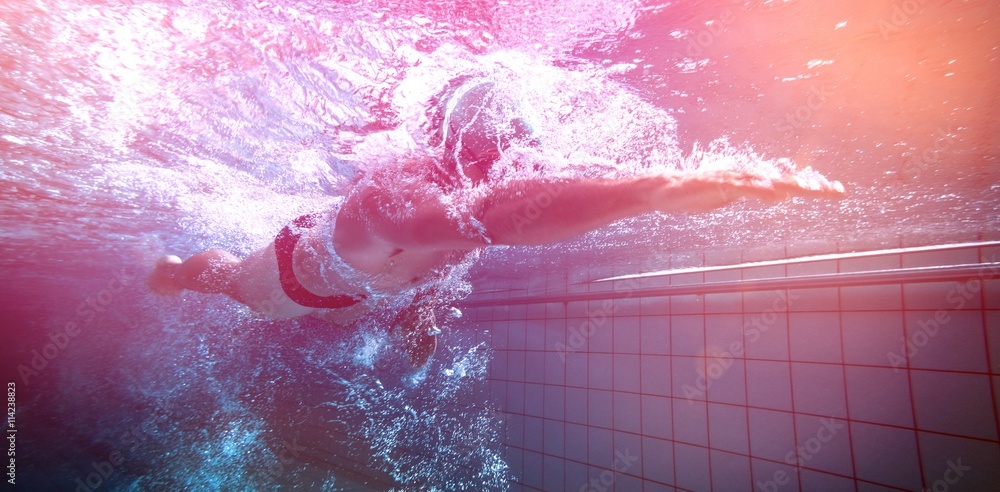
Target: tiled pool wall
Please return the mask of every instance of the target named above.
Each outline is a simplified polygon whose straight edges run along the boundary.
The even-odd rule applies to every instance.
[[[996,490],[1000,485],[1000,449],[997,408],[1000,391],[1000,271],[987,264],[1000,261],[998,243],[981,243],[965,247],[700,272],[632,281],[589,283],[580,281],[664,268],[708,266],[837,252],[835,244],[670,255],[648,264],[538,272],[527,279],[514,281],[485,277],[477,282],[457,330],[475,330],[495,350],[488,374],[489,402],[501,408],[505,455],[513,473],[512,490],[738,491],[849,490]],[[864,271],[975,264],[977,273],[964,280],[873,285],[642,297],[641,288]],[[625,298],[574,300],[581,293],[602,293]],[[557,298],[563,294],[565,302],[530,303],[532,297]]]

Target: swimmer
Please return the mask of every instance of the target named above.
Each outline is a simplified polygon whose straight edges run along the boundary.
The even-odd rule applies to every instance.
[[[225,251],[211,249],[182,261],[178,256],[160,257],[146,283],[155,294],[174,295],[184,290],[224,294],[269,318],[285,319],[314,314],[344,327],[391,296],[412,295],[414,300],[394,318],[392,325],[401,331],[410,363],[416,367],[423,366],[435,351],[438,331],[433,313],[438,296],[434,287],[470,252],[495,245],[524,246],[558,243],[624,218],[655,212],[685,213],[709,211],[746,197],[774,202],[793,196],[839,198],[845,193],[840,182],[796,175],[775,178],[748,172],[724,171],[659,174],[618,179],[567,178],[563,179],[523,179],[491,184],[488,178],[490,167],[513,141],[532,142],[532,129],[525,119],[515,118],[507,125],[492,125],[482,116],[487,108],[505,103],[500,96],[493,96],[492,83],[474,79],[452,84],[437,107],[438,137],[445,150],[443,158],[412,158],[376,172],[328,209],[300,217],[280,231],[273,242],[242,260]],[[456,217],[440,200],[442,190],[454,186],[483,186],[485,190],[467,211],[467,217]],[[536,203],[548,204],[539,213]]]

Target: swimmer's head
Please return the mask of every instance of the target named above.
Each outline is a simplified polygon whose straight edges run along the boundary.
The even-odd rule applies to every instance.
[[[498,161],[505,150],[518,141],[530,144],[537,143],[532,125],[525,117],[517,115],[514,102],[507,96],[494,89],[494,83],[478,78],[466,78],[460,83],[453,83],[438,102],[438,114],[440,118],[438,134],[432,141],[444,144],[443,157],[447,169],[454,174],[460,172],[475,183],[486,178],[492,165]],[[509,121],[503,120],[512,117]]]

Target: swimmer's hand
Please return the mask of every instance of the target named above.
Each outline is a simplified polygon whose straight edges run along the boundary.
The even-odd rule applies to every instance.
[[[438,329],[433,311],[428,305],[415,302],[397,315],[392,324],[393,328],[398,328],[403,337],[406,351],[410,363],[414,368],[424,366],[436,350]]]
[[[153,272],[147,278],[146,283],[150,290],[158,295],[171,296],[176,295],[184,290],[173,277],[177,269],[181,265],[182,261],[178,256],[169,255],[160,258],[156,261]]]
[[[803,171],[776,177],[745,171],[716,171],[662,176],[653,181],[654,190],[649,195],[654,209],[666,212],[691,211],[706,211],[718,208],[743,198],[753,198],[771,202],[777,202],[796,196],[815,198],[837,199],[845,197],[845,187],[838,181],[832,181],[808,169]]]

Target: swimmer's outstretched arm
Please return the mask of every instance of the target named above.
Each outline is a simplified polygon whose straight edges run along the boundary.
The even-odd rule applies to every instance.
[[[707,173],[683,173],[623,179],[537,180],[517,182],[495,190],[484,202],[481,221],[487,229],[494,244],[517,245],[539,245],[566,240],[620,219],[652,212],[703,212],[718,208],[744,197],[775,201],[794,196],[837,198],[844,194],[844,187],[838,182],[831,182],[824,179],[807,179],[794,176],[772,179],[757,174],[729,171]]]
[[[793,196],[840,198],[844,192],[841,183],[790,176],[774,180],[758,174],[729,171],[682,173],[621,179],[544,179],[522,180],[494,186],[473,208],[473,216],[485,227],[486,237],[473,237],[459,225],[460,219],[441,202],[439,194],[420,187],[370,186],[352,195],[345,204],[338,218],[335,243],[356,243],[368,250],[381,243],[389,252],[394,248],[405,250],[469,250],[492,245],[540,245],[566,240],[620,219],[652,212],[703,212],[720,207],[746,196],[775,202]]]

